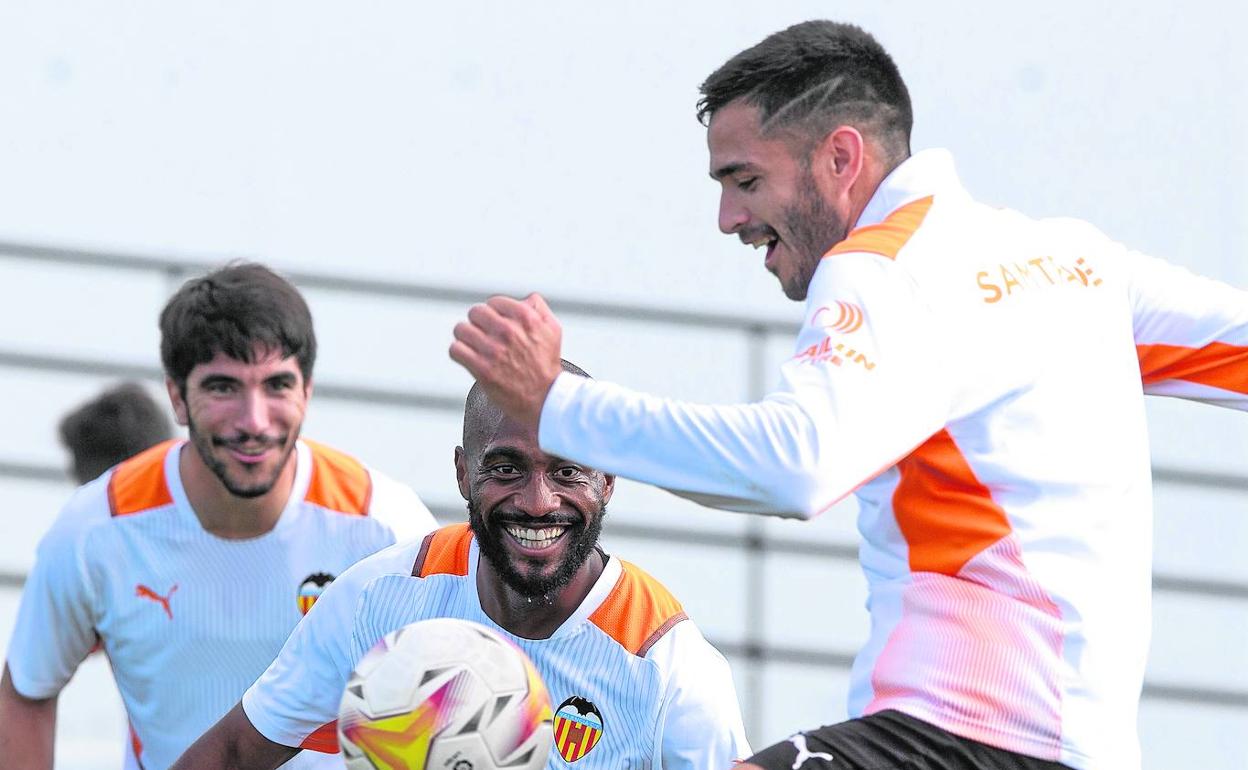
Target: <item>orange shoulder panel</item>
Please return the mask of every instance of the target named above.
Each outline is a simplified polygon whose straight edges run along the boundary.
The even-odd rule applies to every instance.
[[[976,555],[1011,533],[1011,526],[1003,509],[993,501],[990,491],[977,478],[948,431],[941,429],[898,464],[901,479],[894,491],[893,504],[896,520],[909,548],[909,563],[912,571],[955,575]]]
[[[847,237],[828,251],[825,257],[848,252],[865,252],[878,254],[893,260],[921,224],[932,205],[933,197],[928,196],[900,207],[879,223],[854,229]]]
[[[171,504],[173,500],[165,475],[165,460],[168,452],[177,440],[169,440],[158,444],[119,464],[114,470],[108,482],[107,494],[111,515],[115,517],[133,514]]]
[[[355,458],[319,443],[303,439],[311,451],[312,461],[311,475],[305,501],[337,512],[354,515],[368,515],[372,493],[372,480],[366,468]]]
[[[1225,343],[1213,342],[1201,348],[1191,348],[1162,344],[1136,345],[1143,383],[1148,384],[1169,380],[1181,380],[1239,393],[1248,393],[1248,347],[1237,346]]]
[[[621,559],[622,571],[616,584],[602,605],[591,614],[588,619],[633,654],[644,657],[650,648],[675,625],[687,617],[681,605],[662,584],[633,564]]]
[[[464,576],[468,574],[469,552],[472,539],[472,531],[467,523],[451,525],[438,529],[426,536],[412,571],[412,576],[425,577],[436,574],[446,574]]]

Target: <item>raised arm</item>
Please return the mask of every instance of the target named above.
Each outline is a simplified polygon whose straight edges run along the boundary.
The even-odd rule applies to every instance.
[[[715,508],[802,518],[817,515],[896,462],[944,426],[950,412],[949,388],[929,312],[901,267],[874,255],[846,254],[820,269],[811,285],[811,296],[794,355],[782,366],[780,387],[758,403],[735,405],[702,405],[641,394],[614,385],[561,374],[546,397],[540,423],[540,442],[546,451],[590,464],[603,471],[647,482]]]
[[[523,301],[497,297],[470,310],[468,321],[457,325],[450,355],[469,370],[494,401],[515,421],[539,421],[541,448],[608,472],[659,486],[706,505],[733,510],[806,518],[817,515],[893,464],[945,425],[951,399],[928,309],[902,266],[872,254],[844,254],[820,267],[811,285],[807,310],[795,355],[783,366],[781,388],[758,403],[725,406],[694,404],[638,393],[618,386],[559,372],[561,330],[546,304],[536,294]]]

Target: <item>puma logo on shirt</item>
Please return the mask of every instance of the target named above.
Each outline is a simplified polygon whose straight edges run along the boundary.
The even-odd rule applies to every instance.
[[[169,619],[172,620],[173,616],[170,605],[170,599],[172,595],[178,588],[178,584],[174,584],[165,595],[159,594],[147,586],[139,583],[136,587],[136,596],[148,599],[161,605]]]

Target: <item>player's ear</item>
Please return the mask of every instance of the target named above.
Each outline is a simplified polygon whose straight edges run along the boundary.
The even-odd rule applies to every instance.
[[[314,382],[312,378],[308,378],[304,384],[304,391],[305,401],[310,399],[312,395],[313,391]]]
[[[602,505],[606,505],[610,500],[613,494],[614,489],[615,477],[614,475],[604,474],[604,482],[602,496]]]
[[[470,499],[470,489],[468,481],[468,476],[466,464],[466,453],[462,447],[457,446],[454,451],[454,461],[457,481],[460,493],[466,502]]]
[[[165,380],[166,389],[169,396],[171,405],[177,424],[181,426],[189,425],[188,410],[184,396],[184,388],[176,383],[172,378],[166,377]]]
[[[842,125],[825,136],[811,152],[810,164],[817,186],[825,196],[833,200],[846,196],[860,175],[865,161],[866,141],[860,132],[852,126]]]

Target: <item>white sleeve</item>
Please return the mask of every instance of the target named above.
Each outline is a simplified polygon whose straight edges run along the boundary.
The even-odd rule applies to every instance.
[[[334,729],[342,694],[355,662],[352,658],[352,638],[356,609],[364,586],[373,574],[375,555],[355,564],[330,584],[288,638],[277,657],[242,697],[243,710],[254,727],[269,740],[289,747],[337,750],[313,739]]]
[[[7,660],[13,684],[18,693],[32,699],[50,698],[58,694],[97,641],[95,627],[98,614],[97,599],[87,562],[88,542],[98,514],[107,517],[107,512],[93,510],[90,504],[100,480],[77,492],[39,543],[35,563],[24,585],[14,630],[8,649]]]
[[[369,510],[369,515],[388,527],[394,535],[394,542],[399,543],[424,537],[438,526],[431,512],[412,488],[370,468],[369,472],[373,487]]]
[[[745,736],[739,704],[728,663],[720,653],[704,639],[691,620],[676,624],[648,653],[647,657],[657,663],[668,674],[661,719],[661,765],[664,770],[722,770],[751,756],[752,752]]]
[[[691,404],[637,393],[613,384],[560,374],[547,397],[540,418],[539,442],[545,451],[582,462],[606,472],[650,483],[715,508],[807,518],[817,515],[896,462],[945,425],[952,401],[930,312],[905,269],[880,256],[847,253],[823,261],[814,278],[795,355],[782,366],[780,388],[756,404],[722,406]]]
[[[1126,254],[1123,263],[1129,276],[1134,332],[1144,389],[1149,394],[1175,396],[1248,411],[1248,293],[1217,281],[1200,276],[1156,258],[1133,252]]]

